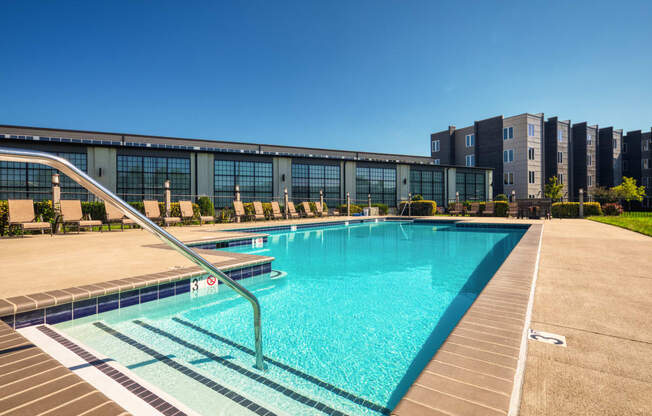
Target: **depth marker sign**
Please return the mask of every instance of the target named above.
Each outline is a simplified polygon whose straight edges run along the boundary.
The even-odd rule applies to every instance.
[[[560,335],[541,331],[537,331],[530,328],[529,330],[528,337],[531,340],[540,341],[538,342],[543,342],[555,345],[565,347],[567,346],[565,336]]]

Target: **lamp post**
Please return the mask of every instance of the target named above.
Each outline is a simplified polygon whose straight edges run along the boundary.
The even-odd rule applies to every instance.
[[[235,185],[235,201],[240,201],[240,194],[239,185]],[[240,216],[236,215],[236,222],[240,223]]]
[[[165,193],[164,198],[165,196],[165,213],[166,217],[169,217],[171,213],[171,198],[170,181],[166,180],[164,184]]]
[[[287,187],[285,188],[284,189],[284,207],[285,219],[288,219],[289,217],[289,209],[288,207],[289,203],[289,199]]]
[[[350,216],[350,194],[348,191],[346,196],[347,198],[347,217]]]
[[[59,174],[53,173],[51,178],[52,192],[52,203],[53,209],[55,216],[55,225],[54,234],[58,233],[59,226],[58,219],[61,213],[60,208],[61,195],[60,180]]]
[[[321,216],[323,215],[324,207],[324,202],[323,191],[324,190],[320,189],[320,210],[323,212],[319,212],[318,215]]]
[[[583,218],[583,214],[584,196],[584,192],[582,188],[580,188],[579,191],[579,217],[582,218]]]

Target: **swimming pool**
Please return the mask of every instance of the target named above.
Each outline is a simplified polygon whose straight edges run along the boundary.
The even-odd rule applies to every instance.
[[[254,369],[251,305],[223,285],[104,313],[55,325],[62,332],[121,363],[146,380],[155,384],[201,414],[256,414],[233,400],[234,396],[243,397],[258,405],[257,414],[354,414],[369,415],[386,414],[395,406],[488,281],[524,234],[526,229],[463,227],[454,225],[381,222],[287,232],[271,233],[265,245],[229,248],[225,250],[274,256],[273,273],[240,281],[259,298],[263,314],[264,351],[268,368],[264,373]],[[213,384],[226,388],[219,393]]]

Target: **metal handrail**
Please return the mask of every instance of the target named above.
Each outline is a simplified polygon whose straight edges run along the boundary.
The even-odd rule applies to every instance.
[[[261,314],[260,305],[256,297],[250,292],[173,236],[155,224],[130,205],[118,197],[65,159],[48,153],[28,150],[4,148],[0,147],[0,161],[35,163],[43,164],[57,169],[76,182],[103,200],[112,204],[126,216],[134,221],[142,228],[152,233],[175,250],[196,264],[205,271],[227,285],[250,302],[253,308],[255,336],[256,368],[264,371],[264,362],[262,348]]]

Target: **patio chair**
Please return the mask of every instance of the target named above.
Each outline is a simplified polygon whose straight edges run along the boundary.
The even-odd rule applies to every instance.
[[[250,216],[246,214],[242,201],[240,201],[235,200],[233,201],[234,213],[235,219],[241,221],[249,219]]]
[[[508,216],[511,217],[517,217],[519,213],[518,206],[519,205],[515,202],[511,202],[510,204],[509,202]]]
[[[51,235],[53,235],[52,230],[52,225],[48,222],[36,221],[36,217],[34,213],[34,205],[33,200],[8,200],[8,226],[19,226],[23,232],[22,235],[24,238],[24,232],[28,230],[40,230],[43,235],[43,230],[49,230]]]
[[[254,219],[257,220],[265,220],[266,218],[264,212],[264,210],[260,201],[255,201],[253,202],[254,212]]]
[[[449,210],[449,214],[452,215],[462,215],[464,212],[464,207],[462,203],[456,202],[455,204],[454,202],[453,209],[451,210]]]
[[[316,211],[317,211],[316,215],[321,217],[328,216],[328,212],[324,212],[321,202],[315,202]]]
[[[272,218],[275,219],[282,219],[283,217],[279,205],[277,201],[273,201],[271,202],[272,212]]]
[[[472,216],[479,215],[480,211],[480,204],[478,203],[471,203],[471,207],[470,210],[467,211],[467,214],[472,215]]]
[[[193,208],[191,201],[179,201],[180,208],[182,220],[190,222],[195,216]],[[201,226],[205,222],[215,222],[215,216],[204,216],[200,215],[199,217]]]
[[[65,225],[76,225],[78,234],[81,228],[89,228],[92,232],[92,227],[97,226],[99,227],[100,232],[102,232],[102,221],[98,220],[84,219],[81,206],[81,202],[78,200],[62,200],[60,203],[61,214],[64,234],[66,232]]]
[[[159,206],[159,202],[155,200],[146,200],[143,201],[145,212],[146,217],[154,221],[161,223],[165,226],[167,226],[170,224],[176,224],[182,221],[180,217],[162,217]]]
[[[296,210],[293,202],[289,201],[288,203],[288,207],[289,217],[292,218],[299,218],[300,216]]]
[[[304,216],[307,218],[315,217],[315,214],[311,211],[310,204],[310,203],[305,201],[301,203],[304,211]]]
[[[111,231],[111,223],[120,223],[122,232],[124,230],[124,225],[134,225],[135,223],[134,221],[128,218],[119,210],[113,205],[105,201],[104,205],[105,209],[105,213],[106,221],[109,231]]]
[[[486,202],[484,212],[483,210],[483,215],[487,216],[491,215],[491,216],[495,215],[495,203],[493,202]]]

